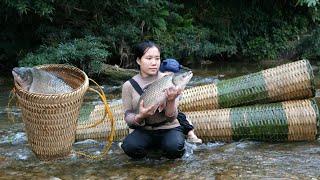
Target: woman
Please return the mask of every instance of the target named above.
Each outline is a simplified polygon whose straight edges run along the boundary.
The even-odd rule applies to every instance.
[[[167,99],[165,111],[160,114],[157,110],[157,105],[149,107],[144,107],[143,100],[139,105],[138,103],[140,96],[139,92],[137,92],[130,81],[128,81],[123,84],[122,93],[123,106],[125,113],[125,120],[129,127],[135,130],[125,138],[121,146],[125,153],[132,158],[137,159],[145,157],[149,149],[161,149],[166,157],[171,159],[180,158],[185,153],[184,144],[185,138],[180,125],[177,119],[178,112],[177,108],[178,104],[178,98],[182,89],[170,88],[166,90]],[[159,72],[160,62],[160,49],[157,45],[150,41],[145,41],[138,45],[135,52],[136,60],[140,68],[140,73],[132,78],[143,90],[148,85],[158,79],[159,79],[166,74]],[[163,123],[152,125],[146,124],[145,119],[151,116],[156,116],[159,118],[163,118]],[[136,112],[138,108],[140,112]]]

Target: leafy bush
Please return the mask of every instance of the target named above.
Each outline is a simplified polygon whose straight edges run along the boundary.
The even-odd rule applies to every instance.
[[[276,57],[276,53],[269,39],[264,37],[257,37],[247,42],[247,48],[242,52],[252,59],[260,60],[263,59],[273,59]]]
[[[204,59],[212,60],[218,55],[228,58],[233,55],[254,60],[277,59],[283,52],[294,51],[301,38],[309,33],[314,27],[319,25],[320,19],[319,0],[312,0],[276,1],[264,0],[198,1],[139,0],[133,1],[122,0],[116,1],[102,1],[98,0],[84,1],[74,0],[70,1],[36,0],[5,0],[0,2],[0,65],[15,60],[12,64],[16,64],[18,59],[24,59],[20,64],[64,63],[73,63],[93,71],[90,61],[102,62],[107,60],[112,64],[117,64],[123,67],[133,67],[135,63],[132,47],[143,40],[153,40],[162,47],[162,58],[173,57],[179,59],[187,58],[196,61]],[[91,54],[92,42],[101,43],[96,54]],[[307,50],[303,54],[310,56],[315,51]],[[307,38],[303,41],[310,41],[314,40]],[[106,43],[109,47],[104,47]],[[100,37],[96,39],[92,37]]]
[[[302,58],[315,59],[316,59],[320,57],[320,27],[317,27],[311,34],[304,37],[302,41],[299,45],[298,48],[298,50]]]
[[[51,64],[53,63],[58,64],[62,63],[63,64],[70,64],[79,67],[83,70],[88,73],[99,73],[101,65],[101,63],[106,62],[110,54],[107,50],[108,46],[104,44],[100,38],[89,36],[82,39],[76,39],[70,42],[58,44],[57,46],[41,46],[35,53],[31,53],[27,54],[25,58],[22,59],[19,63],[20,66],[32,66],[44,64]]]

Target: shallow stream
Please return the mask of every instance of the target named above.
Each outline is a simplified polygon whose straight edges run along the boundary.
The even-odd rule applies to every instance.
[[[74,143],[73,150],[70,156],[62,160],[58,160],[47,162],[43,161],[39,161],[30,149],[24,129],[24,125],[21,120],[21,112],[15,105],[15,101],[11,102],[10,109],[7,109],[10,91],[14,87],[10,78],[0,82],[0,179],[198,179],[268,179],[272,178],[293,179],[320,179],[320,141],[306,142],[289,142],[278,143],[247,141],[242,141],[229,143],[219,142],[210,142],[200,145],[186,144],[187,151],[182,159],[170,160],[158,156],[146,158],[139,161],[135,161],[126,156],[119,147],[119,142],[114,142],[112,147],[105,158],[101,160],[93,160],[79,156],[73,151],[82,150],[86,150],[90,152],[99,154],[104,144],[100,142],[88,140]],[[241,75],[259,71],[268,67],[276,66],[269,64],[251,64],[230,63],[226,64],[218,64],[204,65],[193,72],[196,74],[191,83],[192,86],[214,82],[218,79],[225,79]],[[104,86],[106,92],[110,93],[115,99],[120,98],[119,93],[120,87],[112,87]],[[13,112],[15,121],[8,120],[7,111]],[[316,79],[316,85],[319,75],[317,65],[314,62]]]

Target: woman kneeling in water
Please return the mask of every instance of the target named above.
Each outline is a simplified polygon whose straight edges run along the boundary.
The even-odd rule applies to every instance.
[[[184,145],[185,141],[185,136],[183,133],[183,129],[180,125],[177,119],[178,113],[177,104],[178,106],[178,97],[182,91],[175,88],[169,88],[166,92],[167,100],[165,110],[159,117],[163,119],[164,123],[152,125],[146,123],[145,119],[160,112],[156,111],[157,106],[145,107],[143,105],[143,101],[139,104],[140,95],[133,86],[130,81],[126,81],[123,85],[122,90],[122,94],[123,106],[125,114],[124,118],[129,127],[135,129],[124,140],[121,146],[126,154],[131,157],[137,159],[145,157],[150,149],[159,149],[163,151],[164,155],[168,158],[173,159],[182,157],[185,151]],[[150,41],[145,41],[138,45],[135,52],[136,60],[140,68],[140,73],[131,78],[143,89],[148,85],[166,75],[166,74],[159,71],[160,63],[160,49],[157,45]],[[140,112],[136,112],[138,108]]]

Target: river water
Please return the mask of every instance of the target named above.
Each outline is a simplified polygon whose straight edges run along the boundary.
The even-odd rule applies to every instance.
[[[10,92],[13,86],[11,77],[0,81],[0,179],[279,179],[320,179],[320,141],[306,142],[286,142],[280,143],[249,141],[242,141],[229,143],[219,142],[211,142],[199,145],[190,144],[186,143],[186,152],[182,159],[170,160],[158,156],[150,157],[137,161],[132,160],[123,153],[119,146],[119,142],[114,142],[108,154],[102,160],[94,160],[78,156],[74,151],[80,150],[95,153],[101,152],[103,146],[103,142],[88,140],[74,143],[72,154],[65,159],[52,161],[42,161],[38,160],[29,147],[24,129],[24,125],[21,120],[21,112],[15,105],[14,99],[10,104],[10,109],[7,108]],[[225,79],[241,75],[259,71],[266,68],[275,66],[275,64],[247,64],[230,63],[226,64],[218,64],[204,65],[194,70],[195,76],[190,84],[193,85],[204,84],[217,81],[216,76],[220,79]],[[119,98],[119,87],[112,87],[104,86],[107,91],[115,98]],[[316,82],[318,82],[319,70],[315,67]],[[15,122],[12,117],[8,118],[7,111],[12,112]]]

